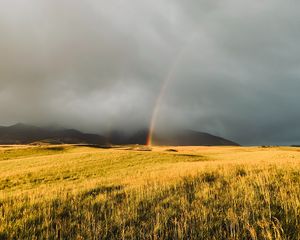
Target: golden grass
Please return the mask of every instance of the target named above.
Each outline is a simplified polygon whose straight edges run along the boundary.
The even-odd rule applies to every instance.
[[[65,146],[10,146],[0,147],[0,239],[300,239],[300,149],[288,147],[263,148],[259,147],[154,147],[151,152],[134,146],[110,149],[102,149],[79,146],[63,145]]]

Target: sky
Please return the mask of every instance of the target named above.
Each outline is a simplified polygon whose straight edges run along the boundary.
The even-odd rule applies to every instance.
[[[167,86],[160,101],[156,124],[156,128],[192,129],[218,135],[235,141],[241,144],[300,144],[300,113],[299,109],[300,97],[299,91],[300,87],[300,1],[290,0],[135,0],[1,0],[0,5],[0,125],[8,125],[20,122],[38,125],[46,125],[57,124],[61,126],[76,128],[84,131],[101,133],[117,129],[132,131],[148,127],[162,87],[168,77]]]

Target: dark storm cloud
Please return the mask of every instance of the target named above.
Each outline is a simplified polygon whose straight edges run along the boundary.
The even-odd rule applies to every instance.
[[[298,11],[300,4],[295,1],[266,0],[262,1],[214,0],[189,0],[185,1],[173,0],[160,1],[136,0],[125,1],[67,0],[11,0],[0,2],[0,100],[1,124],[10,124],[16,122],[43,124],[57,123],[61,125],[99,132],[117,128],[133,129],[147,126],[161,85],[179,52],[184,49],[183,53],[163,100],[157,126],[170,125],[204,131],[224,136],[245,144],[286,144],[300,142],[300,113],[297,109],[300,98],[298,93],[300,72],[300,32],[298,28],[300,21]]]

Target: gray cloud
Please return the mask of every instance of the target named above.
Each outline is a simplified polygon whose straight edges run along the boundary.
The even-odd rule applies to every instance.
[[[0,1],[0,124],[11,124],[17,122],[24,122],[36,124],[48,124],[55,123],[88,131],[101,132],[116,128],[135,129],[148,126],[153,108],[161,86],[180,50],[184,51],[163,99],[157,124],[158,128],[166,124],[218,134],[244,144],[291,144],[300,142],[300,113],[297,109],[299,100],[300,76],[300,32],[298,28],[300,21],[298,11],[300,3],[293,1],[265,0],[261,1],[215,0],[168,0],[162,1],[134,0],[126,1],[116,0],[110,1],[82,0],[24,0]]]

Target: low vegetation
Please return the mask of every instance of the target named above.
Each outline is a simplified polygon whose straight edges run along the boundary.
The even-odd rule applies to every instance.
[[[156,147],[151,151],[132,147],[109,149],[100,149],[83,146],[40,146],[0,147],[0,239],[300,239],[300,153],[298,148],[276,147],[271,148],[211,147],[174,147],[170,148]]]

